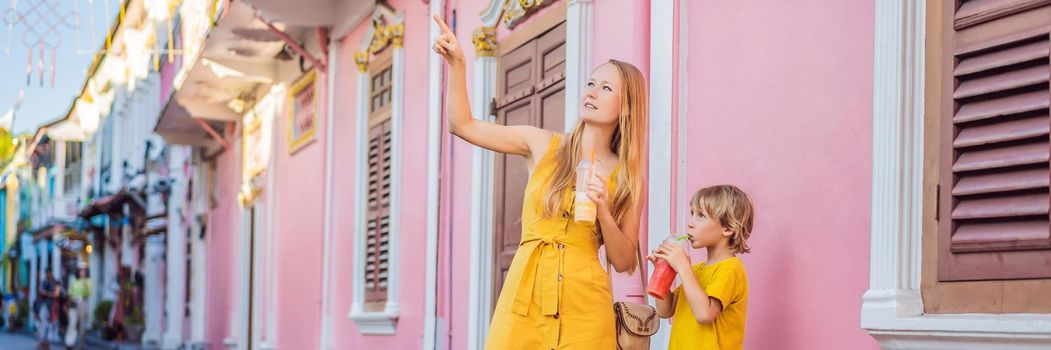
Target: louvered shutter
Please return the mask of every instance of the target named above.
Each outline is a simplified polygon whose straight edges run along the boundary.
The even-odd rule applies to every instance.
[[[388,120],[371,128],[369,133],[368,154],[366,229],[366,302],[386,301],[389,271],[390,225],[390,190],[391,186],[390,175],[390,158],[391,144],[390,121]]]
[[[1049,31],[1051,27],[1051,1],[1013,0],[958,0],[950,40],[946,47],[944,59],[953,70],[944,80],[942,88],[953,98],[943,112],[941,154],[938,277],[943,281],[1051,278],[1051,228],[1049,224],[1049,152],[1049,131],[1051,124],[1049,117]]]

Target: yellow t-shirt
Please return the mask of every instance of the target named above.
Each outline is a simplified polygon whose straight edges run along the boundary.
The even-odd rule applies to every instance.
[[[694,275],[706,294],[721,301],[723,307],[721,312],[714,322],[703,324],[697,322],[680,285],[675,291],[676,302],[669,344],[669,350],[687,349],[694,350],[698,349],[711,350],[743,349],[747,304],[747,283],[746,272],[742,261],[736,256],[712,264],[701,263],[693,266]]]

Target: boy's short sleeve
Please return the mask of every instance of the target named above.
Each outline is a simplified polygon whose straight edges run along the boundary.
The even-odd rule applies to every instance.
[[[731,303],[736,300],[739,288],[738,289],[741,278],[740,264],[724,264],[724,266],[719,266],[715,272],[707,285],[703,286],[705,293],[709,296],[720,300],[724,308]]]

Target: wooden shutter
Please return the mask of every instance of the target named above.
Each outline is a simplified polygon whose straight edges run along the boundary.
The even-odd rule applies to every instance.
[[[944,58],[951,72],[946,72],[942,87],[946,97],[953,99],[942,112],[941,165],[939,201],[938,272],[939,281],[989,280],[1051,278],[1051,227],[1049,223],[1049,181],[1051,174],[1049,163],[1049,131],[1051,124],[1049,117],[1049,30],[1051,26],[1051,0],[970,0],[957,2]]]
[[[366,302],[386,302],[389,271],[390,225],[390,197],[391,179],[390,164],[391,138],[390,121],[388,120],[371,128],[369,132],[366,225],[366,257],[365,276]]]
[[[496,123],[503,125],[530,125],[559,132],[563,131],[564,120],[565,34],[565,24],[561,23],[528,41],[524,44],[500,56],[498,60],[497,103]],[[494,250],[493,301],[497,300],[513,258],[521,239],[521,217],[524,192],[529,176],[527,165],[523,157],[496,153],[494,176]]]
[[[387,289],[389,281],[389,253],[391,244],[396,244],[390,241],[391,165],[391,121],[393,84],[392,75],[392,57],[389,49],[376,56],[369,67],[369,106],[367,156],[368,171],[367,176],[366,211],[366,264],[365,268],[366,310],[382,310],[387,299]]]

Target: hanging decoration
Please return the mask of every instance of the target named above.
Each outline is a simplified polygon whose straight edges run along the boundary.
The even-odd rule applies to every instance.
[[[60,7],[64,0],[30,0],[23,2],[24,6],[18,6],[18,1],[11,1],[11,7],[4,12],[4,20],[8,24],[9,50],[14,26],[18,25],[22,30],[22,42],[27,50],[26,84],[30,85],[33,77],[34,69],[34,51],[36,54],[37,72],[39,83],[43,87],[45,74],[45,60],[50,53],[50,63],[47,71],[50,75],[50,85],[54,87],[55,73],[55,65],[57,58],[57,49],[63,42],[63,31],[69,30],[74,31],[80,27],[80,16],[78,10],[64,11]]]

